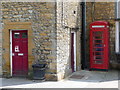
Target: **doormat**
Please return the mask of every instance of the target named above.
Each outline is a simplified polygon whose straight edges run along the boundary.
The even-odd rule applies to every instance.
[[[73,75],[68,78],[80,79],[81,79],[85,76],[81,75]]]

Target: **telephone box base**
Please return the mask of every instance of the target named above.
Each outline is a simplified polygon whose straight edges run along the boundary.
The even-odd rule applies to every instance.
[[[89,71],[108,71],[108,69],[98,69],[93,68],[89,69]]]

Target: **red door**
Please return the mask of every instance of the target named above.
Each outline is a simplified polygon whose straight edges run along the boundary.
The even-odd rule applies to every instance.
[[[27,30],[21,30],[23,31],[16,30],[18,31],[14,30],[16,31],[12,31],[12,70],[13,76],[23,76],[27,75],[28,69],[28,41]]]
[[[90,68],[91,70],[94,69],[108,70],[109,62],[109,23],[104,21],[97,21],[90,24],[90,30],[91,28],[90,33]]]
[[[91,68],[102,69],[108,69],[108,36],[107,38],[108,34],[107,30],[94,30],[91,32],[91,36],[94,36],[92,38],[92,42],[90,42],[91,44],[91,49],[92,49],[90,53],[91,53],[91,57],[90,55],[91,61],[91,66],[90,64]]]
[[[71,33],[71,67],[73,73],[74,71],[74,33]]]

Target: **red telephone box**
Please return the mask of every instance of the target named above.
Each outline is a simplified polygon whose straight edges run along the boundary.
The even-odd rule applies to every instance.
[[[97,70],[95,69],[100,70],[108,70],[109,64],[109,23],[105,21],[94,21],[96,22],[92,22],[90,25],[90,70]]]

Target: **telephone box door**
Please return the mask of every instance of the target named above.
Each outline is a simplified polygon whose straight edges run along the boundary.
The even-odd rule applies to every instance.
[[[91,24],[90,37],[90,69],[102,69],[107,70],[108,68],[108,63],[109,61],[108,62],[109,56],[108,58],[109,54],[109,51],[108,53],[109,49],[109,35],[108,26],[107,22],[98,22],[98,21]],[[96,24],[97,23],[97,26]]]

